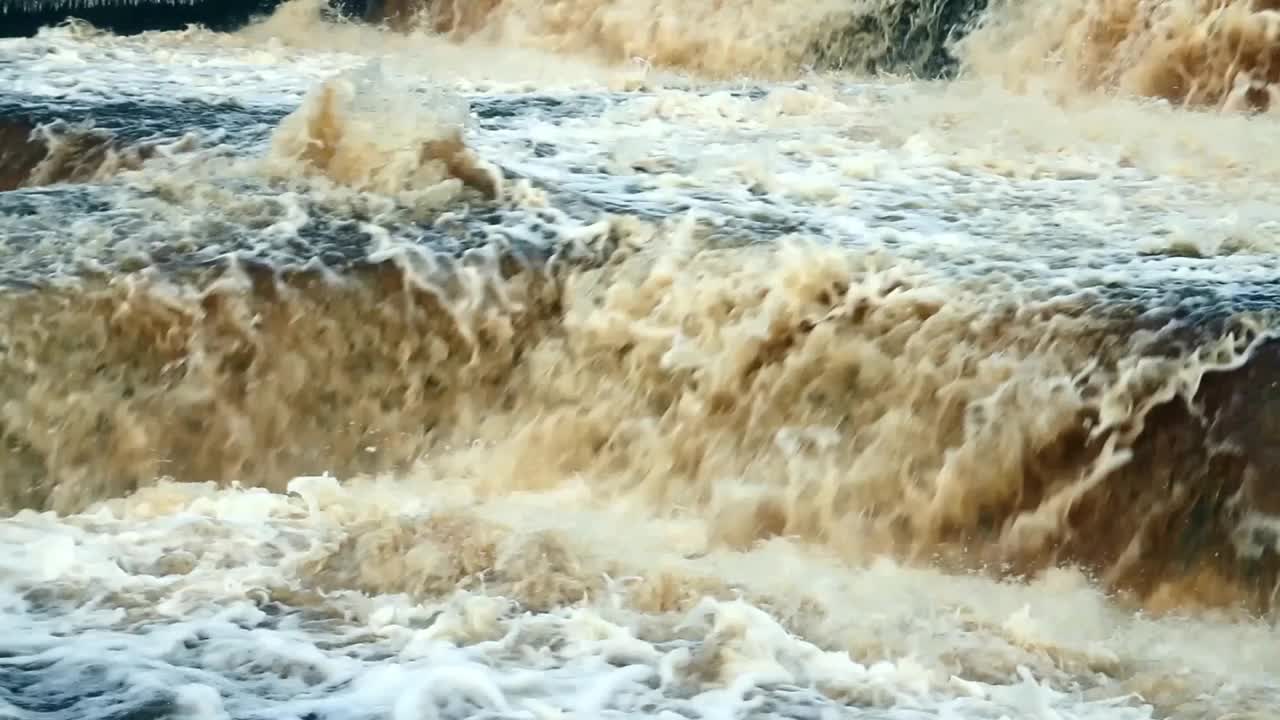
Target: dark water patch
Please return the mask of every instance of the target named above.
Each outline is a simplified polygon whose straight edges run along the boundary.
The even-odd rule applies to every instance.
[[[883,251],[921,263],[945,279],[987,283],[1040,297],[1067,296],[1086,290],[1094,292],[1100,306],[1112,305],[1172,321],[1215,326],[1242,312],[1269,312],[1280,306],[1280,280],[1264,270],[1276,263],[1266,255],[1246,272],[1229,272],[1216,258],[1162,258],[1125,250],[1120,242],[1115,249],[1072,253],[1073,240],[1032,249],[1005,241],[1009,257],[999,255],[1002,242],[993,242],[985,255],[963,254],[919,240],[862,236],[832,229],[821,219],[765,204],[745,208],[709,193],[692,194],[684,201],[649,199],[643,194],[614,194],[593,183],[538,181],[554,200],[556,211],[495,206],[477,199],[469,209],[447,222],[334,206],[289,183],[226,179],[207,186],[231,197],[253,200],[251,210],[188,206],[184,197],[119,185],[69,185],[0,193],[0,281],[9,287],[29,286],[76,275],[154,269],[163,272],[183,272],[225,263],[230,257],[287,271],[314,266],[340,271],[363,264],[374,248],[374,238],[364,225],[370,222],[388,232],[396,242],[432,255],[454,256],[488,247],[534,259],[569,250],[565,240],[605,212],[660,221],[697,209],[704,219],[705,233],[729,243],[770,243],[792,234],[822,238],[855,251]],[[293,219],[299,210],[306,216],[300,225]],[[510,179],[521,175],[508,169]]]
[[[0,697],[12,706],[29,713],[38,713],[48,718],[96,720],[159,720],[173,717],[176,707],[171,693],[152,682],[131,682],[128,671],[118,666],[114,669],[103,663],[91,663],[69,667],[67,662],[30,665],[16,664],[0,666]]]
[[[183,700],[180,686],[195,684],[227,703],[234,718],[275,716],[283,705],[323,698],[344,692],[351,682],[346,676],[330,677],[330,672],[307,661],[278,654],[257,647],[261,641],[269,644],[279,636],[257,637],[255,631],[217,623],[201,625],[217,633],[200,632],[201,641],[180,643],[167,653],[136,646],[136,639],[172,631],[168,624],[156,624],[119,635],[96,629],[61,639],[47,638],[52,645],[43,652],[14,657],[0,664],[0,699],[19,709],[52,720],[134,720],[190,717],[191,709]]]
[[[354,660],[326,647],[323,637],[287,634],[257,639],[249,633],[221,633],[215,640],[220,647],[203,656],[189,653],[156,655],[144,637],[133,638],[132,652],[102,653],[94,646],[94,632],[67,640],[65,656],[53,665],[23,665],[0,671],[0,698],[45,720],[178,720],[195,716],[215,703],[232,720],[368,720],[403,715],[408,707],[444,720],[511,717],[467,688],[436,663],[399,658],[385,639],[376,643],[385,654]],[[695,720],[706,715],[706,701],[697,682],[662,682],[655,672],[637,672],[639,665],[619,663],[636,681],[618,683],[622,687],[602,700],[602,713],[646,717],[663,713]],[[529,699],[561,708],[600,670],[594,663],[562,659],[530,665],[532,659],[526,655],[480,660],[494,672],[525,672],[526,683],[502,689],[502,704],[520,707]],[[747,691],[746,697],[756,716],[764,718],[834,717],[850,710],[813,689],[768,685]],[[322,677],[305,679],[307,661],[266,650],[299,642],[306,655],[327,664]]]
[[[0,117],[35,125],[60,122],[73,125],[87,124],[130,142],[177,138],[190,131],[225,132],[232,135],[262,133],[271,129],[297,105],[285,101],[276,106],[244,105],[229,100],[217,103],[192,99],[161,100],[150,96],[130,98],[123,87],[115,97],[90,100],[80,96],[62,98],[46,95],[32,95],[7,91],[0,95]],[[501,129],[536,121],[558,124],[571,119],[586,119],[602,114],[611,104],[639,97],[635,94],[576,93],[557,95],[474,94],[466,96],[472,113],[482,129]]]
[[[1170,324],[1198,329],[1206,335],[1213,335],[1228,327],[1241,315],[1273,313],[1280,309],[1280,282],[1264,280],[1243,280],[1224,277],[1198,280],[1167,281],[1156,284],[1114,282],[1103,284],[1084,284],[1083,288],[1091,293],[1102,314],[1107,314],[1107,306],[1139,319],[1140,326],[1149,328]],[[1035,288],[1034,282],[1023,286]]]
[[[244,107],[231,103],[216,104],[192,99],[181,99],[170,101],[124,97],[90,102],[82,98],[60,98],[19,94],[7,92],[0,95],[0,117],[9,122],[37,126],[58,123],[68,126],[82,126],[108,133],[120,143],[133,143],[175,140],[190,132],[227,136],[230,141],[241,139],[248,141],[264,139],[291,108]]]
[[[281,0],[177,0],[114,2],[110,0],[2,0],[0,4],[0,37],[28,37],[34,35],[42,28],[58,25],[70,19],[77,19],[113,33],[128,35],[149,31],[181,30],[190,25],[201,25],[216,31],[230,31],[243,26],[254,17],[269,14],[280,4]]]
[[[557,211],[476,205],[452,220],[399,218],[394,222],[358,208],[335,209],[300,188],[262,183],[227,181],[217,190],[255,200],[239,213],[187,208],[179,198],[124,186],[64,186],[0,193],[0,286],[29,287],[77,277],[138,271],[180,274],[235,262],[256,264],[282,272],[324,268],[338,273],[367,264],[382,238],[366,227],[369,223],[389,233],[389,238],[409,253],[421,252],[426,263],[437,264],[475,252],[495,252],[520,265],[537,266],[555,257],[574,257],[587,251],[579,238],[582,223],[595,219],[587,215],[581,221]],[[307,216],[303,223],[292,220],[299,210]]]
[[[472,114],[477,118],[482,129],[500,129],[535,121],[559,124],[571,119],[583,119],[600,115],[613,103],[636,97],[636,95],[600,93],[575,93],[560,95],[517,94],[469,95]]]

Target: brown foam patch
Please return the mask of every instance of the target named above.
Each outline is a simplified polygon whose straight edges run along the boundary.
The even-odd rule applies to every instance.
[[[493,200],[501,191],[501,174],[481,161],[466,145],[462,136],[465,114],[443,97],[437,99],[439,106],[403,107],[419,100],[408,94],[380,95],[381,86],[340,78],[326,82],[310,94],[299,108],[281,121],[273,136],[271,162],[282,175],[319,175],[348,188],[389,194],[410,193],[460,182]],[[373,102],[373,113],[365,104]],[[395,102],[403,106],[392,111]]]
[[[1046,79],[1064,84],[1066,90],[1111,91],[1165,99],[1180,105],[1247,111],[1269,110],[1280,92],[1280,7],[1272,0],[1172,0],[1166,3],[1143,0],[1072,0],[1068,2],[1001,3],[988,12],[983,26],[961,43],[964,60],[981,75],[1001,77],[1018,87]]]
[[[814,0],[785,7],[769,0],[645,0],[638,2],[615,0],[385,0],[370,14],[372,19],[396,30],[426,30],[454,40],[520,46],[554,52],[599,57],[611,63],[627,63],[639,60],[656,67],[670,68],[718,77],[734,77],[744,75],[784,76],[796,73],[811,57],[814,44],[830,43],[833,27],[847,25],[856,13],[840,0]],[[882,55],[884,48],[868,46],[860,54]]]
[[[447,424],[461,393],[501,406],[501,383],[538,320],[556,306],[545,280],[504,267],[513,279],[503,290],[507,308],[493,298],[464,318],[450,309],[448,295],[459,288],[423,286],[391,264],[356,271],[341,287],[313,274],[290,275],[277,282],[270,270],[218,273],[192,285],[131,277],[92,281],[74,290],[45,289],[0,295],[0,317],[4,318],[4,352],[0,353],[0,433],[6,442],[2,471],[5,505],[74,511],[99,498],[118,496],[165,475],[184,480],[243,481],[279,489],[292,477],[329,471],[345,476],[404,467],[422,453],[426,435],[438,424]]]

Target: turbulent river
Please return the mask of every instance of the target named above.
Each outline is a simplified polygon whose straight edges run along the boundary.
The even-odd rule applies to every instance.
[[[229,31],[199,27],[121,35],[74,20],[0,42],[0,718],[19,720],[833,719],[868,720],[1275,720],[1280,710],[1280,418],[1280,129],[1268,111],[1280,87],[1280,15],[1261,2],[1075,0],[998,3],[943,17],[947,3],[834,0],[492,0],[383,3],[380,18],[344,19],[311,0],[293,0]]]

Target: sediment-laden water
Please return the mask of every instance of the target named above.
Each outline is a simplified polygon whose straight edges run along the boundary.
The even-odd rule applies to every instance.
[[[1241,4],[1044,4],[660,2],[385,3],[361,23],[300,0],[231,33],[196,28],[119,37],[76,22],[0,44],[0,718],[68,718],[505,718],[1262,719],[1280,714],[1280,639],[1273,624],[1280,585],[1280,406],[1278,145],[1269,107],[1272,10]]]

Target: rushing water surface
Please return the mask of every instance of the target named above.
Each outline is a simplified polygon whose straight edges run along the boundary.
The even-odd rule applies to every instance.
[[[1245,3],[1034,3],[994,6],[958,47],[959,78],[926,82],[857,72],[899,58],[935,58],[937,25],[969,16],[948,4],[626,0],[388,3],[386,26],[340,21],[309,0],[296,0],[236,31],[184,30],[119,36],[75,22],[0,43],[0,718],[16,720],[566,718],[980,720],[1259,719],[1280,717],[1280,637],[1273,622],[1280,585],[1280,349],[1273,340],[1280,301],[1280,135],[1269,113],[1271,11]],[[837,69],[811,67],[813,54],[844,58]]]

